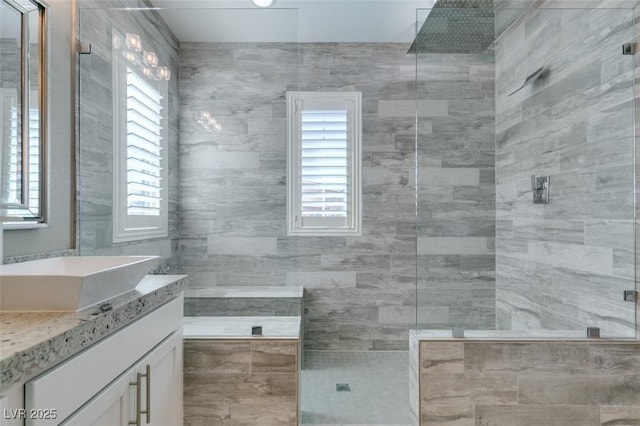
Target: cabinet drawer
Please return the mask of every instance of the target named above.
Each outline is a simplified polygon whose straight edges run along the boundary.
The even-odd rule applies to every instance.
[[[65,419],[129,368],[161,341],[175,331],[181,328],[183,298],[180,297],[166,304],[61,364],[29,382],[25,386],[25,405],[27,410],[56,410],[56,419],[27,419],[26,426],[57,425]]]

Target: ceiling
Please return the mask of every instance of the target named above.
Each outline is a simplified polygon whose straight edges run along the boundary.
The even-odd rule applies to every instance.
[[[376,42],[412,43],[416,34],[417,9],[430,9],[436,0],[277,0],[275,6],[268,8],[258,8],[249,0],[150,0],[159,9],[164,19],[181,42]],[[427,15],[427,10],[420,10],[417,15],[422,19]]]

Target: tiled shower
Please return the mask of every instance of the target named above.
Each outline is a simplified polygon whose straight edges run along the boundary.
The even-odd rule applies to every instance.
[[[516,330],[601,328],[606,336],[635,337],[635,306],[623,300],[623,290],[634,287],[634,57],[622,55],[622,46],[635,38],[632,8],[608,9],[605,1],[596,9],[570,7],[576,5],[561,2],[544,7],[496,8],[491,14],[496,23],[496,38],[489,49],[482,48],[460,41],[449,48],[457,54],[430,53],[431,45],[417,52],[418,134],[417,244],[418,262],[418,324],[422,329],[455,327]],[[550,204],[533,204],[531,177],[550,176]],[[434,19],[462,20],[474,18],[478,25],[488,15],[459,9],[434,17],[423,11],[427,24]],[[444,114],[431,116],[420,115],[420,102],[440,102]],[[540,67],[545,74],[513,94]],[[501,2],[502,7],[518,2]]]
[[[125,11],[82,0],[79,14],[80,36],[91,40],[94,52],[80,60],[79,236],[82,254],[161,254],[169,271],[187,274],[192,291],[219,286],[304,286],[304,346],[310,360],[333,359],[339,372],[341,356],[367,359],[366,351],[385,351],[399,376],[409,374],[397,366],[409,347],[409,329],[544,330],[580,330],[599,326],[604,337],[636,338],[636,304],[623,301],[623,290],[635,290],[635,56],[622,54],[622,44],[635,41],[635,2],[601,1],[597,5],[555,1],[531,2],[515,0],[440,2],[439,9],[418,9],[412,25],[429,40],[448,38],[458,44],[434,47],[399,43],[287,42],[216,42],[178,41],[163,19],[169,11]],[[111,237],[111,133],[112,24],[139,33],[173,72],[169,85],[169,237],[140,243],[113,244]],[[363,95],[363,233],[357,237],[289,237],[286,231],[286,92],[292,90],[356,90]],[[533,204],[531,176],[549,176],[550,204]],[[203,127],[197,120],[204,112],[215,118],[220,128]],[[459,39],[448,31],[461,22],[469,31]],[[540,67],[544,73],[513,94]],[[338,420],[320,414],[305,417],[309,421]],[[363,381],[368,393],[386,386]],[[489,44],[468,43],[486,36],[490,26]],[[398,383],[400,395],[408,383]]]

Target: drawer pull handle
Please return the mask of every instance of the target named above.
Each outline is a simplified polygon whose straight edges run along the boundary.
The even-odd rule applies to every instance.
[[[135,420],[128,423],[130,425],[141,426],[141,417],[144,413],[146,417],[146,423],[150,425],[151,401],[151,366],[147,363],[145,374],[141,373],[136,373],[136,382],[131,382],[130,386],[136,386],[136,400],[135,404],[136,408]],[[146,377],[146,410],[142,411],[142,378]]]
[[[136,386],[136,395],[135,410],[136,412],[134,421],[129,421],[129,425],[141,426],[141,413],[142,415],[141,406],[142,392],[141,387],[142,377],[142,373],[136,373],[136,382],[131,382],[130,385],[132,386]]]
[[[142,375],[146,377],[146,411],[143,412],[146,414],[146,424],[150,424],[151,420],[150,415],[151,417],[151,368],[150,364],[146,364],[146,374]]]

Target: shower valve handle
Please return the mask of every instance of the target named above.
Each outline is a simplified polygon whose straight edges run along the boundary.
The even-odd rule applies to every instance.
[[[549,176],[541,177],[537,177],[533,174],[531,177],[531,184],[533,195],[533,204],[549,204],[549,186],[550,178]]]

